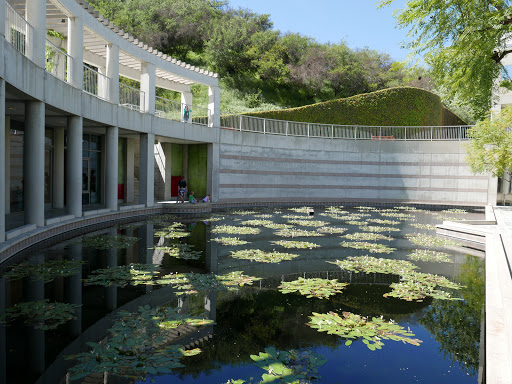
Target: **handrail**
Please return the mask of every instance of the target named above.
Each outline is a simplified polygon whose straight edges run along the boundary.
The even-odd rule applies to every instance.
[[[163,118],[178,121],[191,123],[208,126],[210,123],[210,116],[211,114],[209,109],[187,104],[156,96],[155,99],[155,116]]]
[[[119,85],[119,102],[120,106],[126,107],[132,110],[137,110],[142,112],[145,104],[145,92],[139,89],[125,84],[120,82]]]
[[[447,126],[381,126],[347,125],[312,123],[269,119],[245,115],[231,114],[223,114],[221,118],[221,128],[238,131],[253,132],[264,134],[318,138],[365,140],[419,141],[468,140],[467,132],[472,126],[467,125]]]
[[[88,93],[103,99],[107,100],[108,98],[109,78],[96,70],[85,64],[83,66],[84,70],[83,79],[83,88],[84,92]]]
[[[32,45],[34,29],[21,14],[19,14],[6,0],[5,4],[6,6],[5,13],[6,11],[5,30],[5,39],[12,44],[14,48],[30,59],[33,59]]]
[[[60,79],[64,81],[69,82],[67,70],[67,63],[71,61],[72,57],[63,50],[50,41],[51,40],[46,39],[46,44],[45,57],[46,61],[45,66],[46,71],[50,73]]]

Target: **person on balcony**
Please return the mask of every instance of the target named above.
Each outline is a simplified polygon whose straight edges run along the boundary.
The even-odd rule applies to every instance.
[[[183,121],[185,122],[189,122],[190,113],[191,111],[188,106],[189,105],[185,105],[184,107],[183,116]]]
[[[189,201],[192,205],[193,204],[197,203],[197,201],[194,196],[194,192],[191,192],[189,196]]]

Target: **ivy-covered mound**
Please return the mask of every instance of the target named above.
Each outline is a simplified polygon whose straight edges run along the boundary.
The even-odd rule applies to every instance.
[[[410,87],[396,87],[340,99],[289,109],[248,113],[248,115],[272,119],[314,123],[348,125],[416,126],[435,126],[464,124],[464,122],[444,108],[439,97],[433,93],[422,89]]]

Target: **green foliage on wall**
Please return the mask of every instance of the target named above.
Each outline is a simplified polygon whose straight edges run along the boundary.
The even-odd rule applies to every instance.
[[[201,199],[206,195],[207,183],[207,144],[199,144],[197,145],[188,145],[188,187],[189,185],[188,192],[193,192],[197,200]]]
[[[172,144],[171,149],[171,175],[174,176],[183,176],[183,146],[180,144]]]
[[[273,119],[317,123],[347,125],[423,126],[439,126],[448,121],[452,124],[456,116],[451,113],[445,112],[439,96],[419,88],[407,87],[396,87],[365,94],[357,95],[352,97],[314,104],[297,108],[250,113],[247,115]]]

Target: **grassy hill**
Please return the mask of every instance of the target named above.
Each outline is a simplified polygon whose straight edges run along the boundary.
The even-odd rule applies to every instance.
[[[273,119],[316,123],[350,125],[425,126],[464,125],[464,121],[443,106],[440,97],[431,92],[419,88],[407,87],[396,87],[340,99],[295,108],[256,112],[246,112],[247,115]]]

